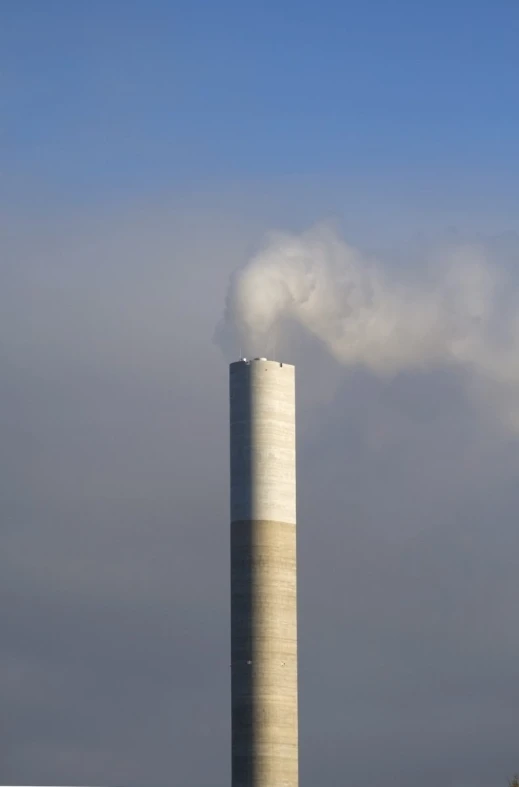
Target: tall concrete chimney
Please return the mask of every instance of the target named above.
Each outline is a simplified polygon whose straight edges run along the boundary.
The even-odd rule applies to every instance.
[[[295,431],[295,366],[257,358],[251,361],[243,360],[230,364],[231,539],[231,671],[232,693],[232,787],[298,787],[297,605],[296,568],[296,454]]]

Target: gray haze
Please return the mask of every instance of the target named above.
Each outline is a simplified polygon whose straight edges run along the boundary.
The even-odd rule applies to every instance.
[[[92,218],[36,216],[24,221],[10,217],[3,228],[0,267],[2,505],[0,705],[0,779],[9,784],[181,785],[185,787],[228,787],[230,776],[227,364],[240,350],[225,358],[212,335],[223,314],[229,276],[261,247],[263,225],[239,215],[150,205]],[[283,351],[298,368],[301,786],[500,787],[519,766],[517,723],[519,709],[518,436],[502,420],[489,417],[479,398],[467,396],[467,377],[459,367],[404,368],[381,377],[360,366],[340,367],[316,338],[289,324]],[[492,264],[504,269],[517,259],[517,239],[485,240]],[[384,274],[391,278],[394,264],[389,254]]]

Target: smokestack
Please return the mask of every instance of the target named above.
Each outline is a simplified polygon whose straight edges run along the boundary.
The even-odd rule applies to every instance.
[[[296,564],[296,455],[295,432],[295,366],[257,358],[251,361],[243,360],[230,364],[231,541],[231,661],[232,695],[232,787],[298,787],[297,607]]]

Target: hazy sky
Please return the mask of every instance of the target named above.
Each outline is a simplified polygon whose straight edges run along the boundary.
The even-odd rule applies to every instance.
[[[298,232],[325,218],[365,254],[378,254],[388,280],[404,271],[422,280],[433,250],[454,243],[478,243],[498,282],[503,276],[512,304],[519,293],[517,77],[519,10],[513,2],[238,2],[3,0],[0,4],[0,513],[1,529],[0,782],[12,784],[226,787],[230,784],[228,445],[227,361],[214,336],[225,307],[229,276],[261,248],[268,229]],[[496,396],[458,367],[415,368],[380,377],[362,367],[340,367],[319,341],[292,325],[281,350],[298,368],[300,711],[301,786],[500,787],[519,766],[517,726],[519,707],[519,529],[519,436],[499,415]]]

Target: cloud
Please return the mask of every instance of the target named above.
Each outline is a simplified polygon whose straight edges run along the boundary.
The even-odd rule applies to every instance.
[[[228,294],[226,313],[218,333],[223,347],[241,346],[250,354],[276,353],[278,347],[288,350],[282,341],[289,321],[318,339],[337,361],[347,367],[361,366],[378,375],[386,376],[409,370],[455,367],[466,373],[468,387],[475,388],[514,429],[519,429],[519,302],[517,296],[510,298],[511,276],[505,277],[501,258],[483,243],[451,243],[427,258],[415,260],[412,274],[386,267],[349,245],[330,226],[320,225],[300,234],[276,233],[269,235],[264,247],[232,277]]]

